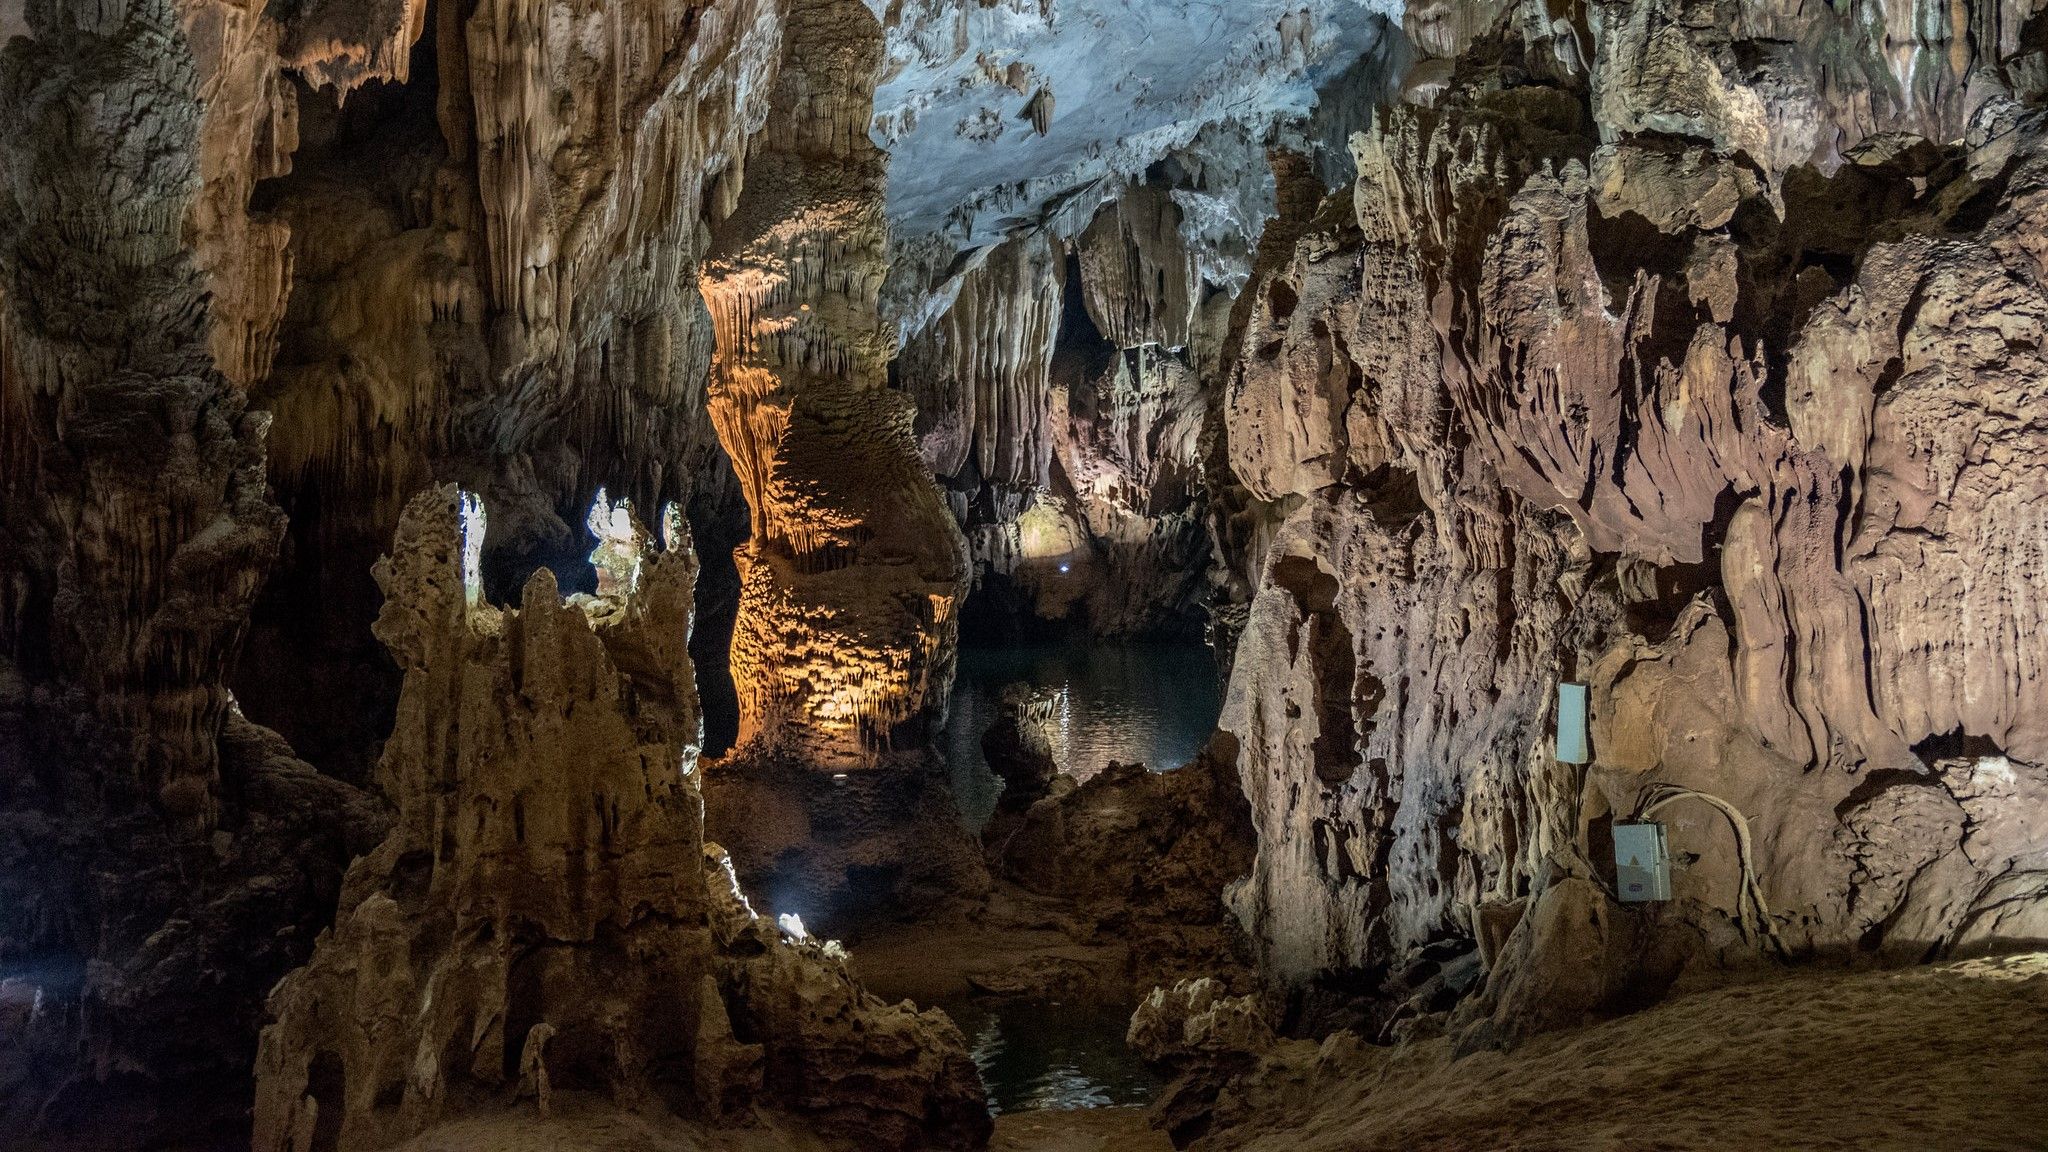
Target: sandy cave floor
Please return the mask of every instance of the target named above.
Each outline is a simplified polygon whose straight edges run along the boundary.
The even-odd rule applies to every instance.
[[[1484,1052],[1452,1062],[1447,1041],[1434,1040],[1397,1051],[1297,1044],[1293,1073],[1246,1094],[1256,1119],[1212,1145],[1255,1152],[1591,1150],[1921,1150],[2011,1152],[2048,1150],[2048,953],[1881,972],[1801,973],[1691,995],[1629,1017],[1533,1040],[1511,1053]]]
[[[1172,1145],[1164,1133],[1150,1126],[1145,1108],[1116,1107],[1084,1110],[1019,1112],[998,1117],[989,1152],[1172,1152]]]

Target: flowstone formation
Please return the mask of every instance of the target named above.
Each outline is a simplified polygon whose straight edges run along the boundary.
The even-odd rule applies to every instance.
[[[876,307],[886,262],[885,156],[866,136],[883,39],[874,15],[857,0],[796,0],[784,18],[784,53],[766,127],[749,149],[746,183],[717,225],[701,285],[714,319],[717,351],[709,385],[710,411],[751,510],[752,535],[737,554],[742,590],[730,661],[739,699],[739,742],[829,768],[870,768],[901,733],[915,740],[926,717],[941,719],[951,681],[965,563],[960,539],[910,441],[912,410],[902,394],[885,386],[893,346]]]
[[[1319,989],[1383,986],[1394,998],[1476,950],[1489,980],[1452,1022],[1475,1044],[1642,1002],[1688,965],[1740,964],[1772,954],[1912,960],[2044,937],[2048,840],[2025,813],[2048,794],[2048,631],[2039,606],[2043,333],[2047,313],[2039,23],[2005,9],[1956,9],[1908,32],[1874,5],[1833,12],[1640,0],[1561,20],[1518,4],[1482,35],[1452,37],[1352,142],[1359,179],[1278,245],[1264,245],[1226,405],[1231,464],[1267,534],[1225,713],[1259,832],[1259,861],[1230,897],[1269,974],[1318,1020]],[[1697,800],[1662,809],[1680,867],[1671,904],[1631,910],[1613,903],[1608,826],[1641,812],[1657,786],[1685,787],[1732,805],[1753,843],[1754,877],[1744,875],[1727,815]],[[1552,758],[1555,683],[1591,684],[1593,765],[1585,770]]]
[[[497,609],[482,596],[476,558],[485,526],[481,502],[446,485],[415,497],[403,517],[393,555],[377,569],[387,600],[376,629],[406,673],[397,727],[386,747],[378,781],[397,809],[392,834],[350,868],[334,929],[274,993],[257,1063],[256,1150],[389,1148],[438,1124],[530,1097],[542,1116],[561,1093],[591,1093],[627,1110],[666,1109],[681,1122],[735,1122],[758,1109],[799,1114],[835,1143],[899,1147],[974,1147],[985,1139],[988,1123],[978,1079],[959,1033],[943,1015],[883,1004],[859,990],[835,945],[791,939],[749,909],[720,850],[703,843],[696,763],[701,727],[688,643],[696,559],[676,508],[664,513],[664,548],[633,555],[647,537],[624,504],[592,512],[609,529],[594,557],[606,570],[599,595],[562,598],[548,569],[535,572],[517,609]]]
[[[834,922],[982,995],[1129,999],[1131,981],[1213,975],[1151,999],[1136,1042],[1188,1074],[1165,1119],[1177,1138],[1247,1142],[1263,1099],[1381,1067],[1361,1043],[1463,1059],[1778,959],[1907,964],[2048,941],[2048,467],[2047,14],[2039,0],[1691,0],[1147,3],[1094,0],[304,0],[0,0],[0,979],[0,1145],[239,1147],[275,1150],[369,1148],[607,1117],[681,1141],[823,1139],[879,1148],[975,1146],[989,1125],[963,1040],[943,1018],[875,1002],[801,922]],[[1070,788],[1013,698],[987,750],[1016,784],[986,840],[964,829],[926,737],[943,716],[962,628],[1031,633],[1056,620],[1115,637],[1208,635],[1231,676],[1222,734],[1171,776],[1127,765]],[[1615,900],[1614,826],[1649,816],[1670,834],[1675,900],[1643,907]],[[729,620],[736,755],[703,758],[697,685],[728,663],[722,637],[693,636],[693,598]],[[1592,763],[1556,761],[1557,684],[1589,687]],[[630,511],[676,503],[705,547],[705,580],[672,514],[656,540]]]
[[[896,375],[918,403],[918,447],[943,486],[973,553],[975,593],[966,626],[984,636],[1029,631],[1037,621],[1066,621],[1102,636],[1200,636],[1228,566],[1208,531],[1214,483],[1227,474],[1221,451],[1219,350],[1257,238],[1284,194],[1268,171],[1267,148],[1281,141],[1330,181],[1349,178],[1345,136],[1360,110],[1389,92],[1410,52],[1390,6],[1341,3],[1107,6],[1080,3],[904,3],[888,10],[888,79],[877,94],[875,131],[893,156],[888,206],[895,239],[883,305],[904,343]]]

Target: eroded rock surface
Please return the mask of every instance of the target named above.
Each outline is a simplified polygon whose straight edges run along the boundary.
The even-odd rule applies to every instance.
[[[227,353],[246,297],[263,295],[267,239],[243,228],[242,204],[215,196],[217,178],[246,189],[290,130],[239,101],[276,77],[243,66],[275,47],[239,10],[213,6],[36,4],[0,62],[0,414],[0,802],[0,961],[44,1007],[0,1038],[0,1130],[127,1131],[141,1138],[211,1139],[235,1126],[261,990],[302,958],[332,906],[339,867],[376,832],[375,808],[351,787],[315,775],[280,739],[242,717],[228,688],[254,598],[276,553],[283,520],[264,486],[266,414],[251,409],[239,387],[240,356]]]
[[[406,671],[398,724],[381,763],[381,783],[398,808],[394,832],[350,869],[334,931],[275,992],[258,1062],[255,1148],[384,1148],[497,1100],[572,1091],[600,1094],[624,1109],[664,1107],[683,1117],[743,1115],[757,1106],[800,1113],[840,1143],[968,1148],[986,1137],[980,1084],[957,1031],[942,1015],[881,1003],[860,990],[831,946],[792,940],[749,908],[722,853],[706,856],[695,762],[701,729],[687,647],[695,562],[679,512],[664,515],[665,548],[629,566],[610,544],[604,592],[563,600],[546,568],[529,580],[519,609],[496,609],[480,596],[481,504],[444,486],[414,499],[379,578],[388,596],[377,630]]]
[[[2011,828],[1981,839],[1958,815],[1980,788],[2031,790],[2044,773],[2042,651],[2032,508],[2044,271],[2036,218],[2044,168],[2040,119],[2000,91],[2027,76],[2019,47],[1942,60],[1918,100],[1897,98],[1871,42],[1789,13],[1744,11],[1735,32],[1645,3],[1598,6],[1588,27],[1514,11],[1441,63],[1446,83],[1381,112],[1352,141],[1359,179],[1260,269],[1226,401],[1231,465],[1272,527],[1225,709],[1259,832],[1259,863],[1231,899],[1270,974],[1309,997],[1335,975],[1369,985],[1469,948],[1484,954],[1494,1028],[1628,1005],[1636,969],[1664,948],[1709,965],[1776,953],[1924,957],[2033,938],[2048,840]],[[1655,783],[1713,794],[1745,816],[1767,918],[1750,913],[1727,819],[1704,804],[1662,812],[1681,862],[1672,905],[1644,912],[1601,894],[1608,823],[1634,815]],[[1583,771],[1551,757],[1554,684],[1591,683],[1594,765]],[[1865,95],[1818,110],[1819,61],[1839,52],[1868,64]],[[1770,29],[1801,46],[1760,69],[1729,66]],[[1590,962],[1596,986],[1562,990],[1547,982]],[[1982,95],[1965,103],[1955,78],[1974,67]],[[1948,149],[1895,133],[1964,134]]]
[[[897,370],[919,402],[920,451],[943,485],[972,550],[978,610],[986,621],[1027,618],[1081,624],[1099,635],[1200,634],[1211,557],[1203,479],[1215,393],[1204,374],[1213,364],[1199,322],[1227,304],[1227,296],[1206,276],[1188,215],[1166,188],[1135,182],[1121,188],[1083,230],[1035,230],[974,254],[929,292],[943,307],[907,340]],[[891,276],[915,279],[900,262]]]
[[[1220,894],[1249,868],[1255,846],[1228,736],[1213,741],[1189,764],[1164,772],[1113,763],[1076,786],[1067,778],[1017,818],[997,820],[989,828],[989,854],[1002,875],[1026,890],[1067,902],[1097,934],[1122,937],[1131,943],[1132,975],[1140,990],[1198,972],[1228,977],[1239,970],[1236,924],[1230,923]]]
[[[1280,1032],[1355,1031],[1461,1054],[1604,1017],[1766,956],[1908,962],[2048,939],[2048,697],[2042,599],[2048,24],[2038,0],[1644,0],[1191,6],[824,0],[0,3],[0,838],[0,1132],[238,1143],[261,995],[285,972],[264,1062],[258,1145],[375,1147],[559,1101],[712,1125],[762,1108],[876,1146],[974,1143],[985,1126],[959,1040],[941,1020],[865,998],[833,949],[751,913],[729,878],[754,880],[777,913],[820,905],[991,917],[1035,944],[962,977],[995,994],[1232,970],[1230,909],[1276,994],[1255,1005]],[[1011,810],[988,845],[962,831],[922,741],[942,708],[968,589],[998,618],[1128,635],[1208,631],[1234,668],[1223,742],[1170,778],[1126,767]],[[687,561],[605,503],[595,597],[562,601],[589,496],[605,484],[648,508],[689,500],[734,627],[735,719],[748,749],[697,781]],[[1611,899],[1610,828],[1655,804],[1679,857],[1675,901],[1649,910]],[[376,647],[370,566],[416,493],[453,478],[488,497],[493,525],[464,541],[439,488],[408,523]],[[1559,766],[1549,743],[1558,680],[1591,685],[1594,764]],[[702,855],[704,802],[733,853]]]

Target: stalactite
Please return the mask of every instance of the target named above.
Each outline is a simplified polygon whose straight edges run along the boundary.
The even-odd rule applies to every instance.
[[[747,138],[761,128],[782,39],[776,0],[722,0],[706,5],[639,0],[593,8],[568,0],[494,0],[473,8],[436,4],[432,45],[408,86],[357,92],[347,142],[331,141],[336,115],[306,112],[307,142],[294,172],[265,186],[269,215],[292,227],[293,307],[280,329],[277,362],[254,393],[275,415],[271,476],[293,520],[290,562],[264,601],[244,700],[317,747],[322,765],[362,773],[373,738],[359,719],[387,709],[392,690],[366,632],[376,593],[362,576],[409,496],[431,481],[457,478],[491,497],[494,564],[524,564],[574,546],[576,507],[602,485],[645,506],[688,497],[698,477],[720,466],[702,395],[714,341],[696,283],[708,215],[739,186]],[[313,707],[269,695],[267,670],[312,651],[318,671],[337,687]],[[338,152],[365,146],[379,161]]]
[[[1048,376],[1062,317],[1066,261],[1062,243],[1043,232],[1032,232],[979,255],[980,262],[964,271],[951,307],[908,342],[899,361],[899,371],[917,404],[920,450],[935,472],[944,478],[971,474],[982,481],[1031,486],[1048,484],[1051,454]]]
[[[286,64],[316,87],[333,87],[339,96],[375,79],[403,83],[409,79],[411,50],[423,31],[429,0],[372,0],[367,5],[344,0],[310,0],[291,20],[280,51]]]
[[[1167,190],[1149,183],[1133,182],[1110,204],[1101,209],[1078,241],[1084,299],[1096,327],[1115,344],[1127,348],[1154,342],[1172,350],[1188,346],[1201,285],[1196,258],[1180,234],[1182,213]]]

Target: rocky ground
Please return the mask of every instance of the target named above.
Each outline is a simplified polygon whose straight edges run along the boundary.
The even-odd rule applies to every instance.
[[[1154,773],[1139,765],[1113,765],[1081,785],[1066,776],[1041,784],[1048,791],[1035,801],[1010,799],[1023,789],[1013,783],[984,838],[990,881],[985,896],[899,920],[861,925],[846,935],[862,979],[884,997],[910,997],[922,1003],[957,1001],[961,996],[1045,998],[1129,1009],[1152,987],[1207,974],[1249,990],[1252,978],[1222,904],[1221,891],[1249,863],[1250,839],[1228,752],[1211,749],[1174,772]]]
[[[999,1117],[990,1146],[991,1152],[1164,1152],[1172,1146],[1163,1133],[1150,1128],[1144,1109],[1129,1107],[1078,1110],[1025,1112]]]
[[[592,1100],[569,1100],[542,1119],[529,1107],[509,1109],[499,1115],[474,1117],[429,1133],[403,1146],[401,1152],[728,1152],[820,1152],[827,1147],[812,1135],[797,1129],[708,1130],[654,1124]],[[1149,1128],[1143,1108],[1124,1107],[1073,1111],[1021,1113],[999,1118],[990,1152],[1165,1152],[1172,1147],[1163,1134]]]
[[[1225,1097],[1219,1130],[1195,1147],[1270,1152],[1510,1150],[1759,1149],[2041,1149],[2048,1133],[2048,953],[1881,972],[1810,971],[1694,994],[1635,1015],[1530,1041],[1510,1052],[1488,1051],[1453,1060],[1450,1042],[1441,1038],[1392,1049],[1366,1048],[1342,1034],[1322,1044],[1285,1043],[1240,1090]]]

